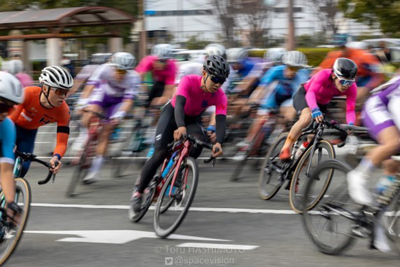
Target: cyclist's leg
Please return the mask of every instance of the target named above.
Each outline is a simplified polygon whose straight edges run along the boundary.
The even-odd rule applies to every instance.
[[[34,144],[37,132],[37,129],[33,130],[26,129],[22,128],[15,124],[16,128],[17,137],[16,140],[16,146],[18,151],[23,152],[29,153],[33,153],[34,148]],[[22,168],[21,177],[24,177],[28,171],[30,167],[30,161],[24,161]]]
[[[158,124],[157,124],[155,144],[154,142],[155,149],[152,156],[145,164],[142,169],[140,181],[138,191],[141,195],[155,174],[157,169],[163,162],[168,152],[167,145],[173,141],[173,133],[177,128],[174,117],[174,109],[170,103],[164,109],[162,113]]]
[[[379,96],[370,98],[366,103],[363,111],[364,125],[369,129],[371,136],[379,142],[379,146],[373,149],[364,157],[359,165],[351,172],[347,176],[350,196],[358,203],[368,205],[372,204],[372,197],[366,187],[367,180],[371,172],[385,160],[398,151],[400,144],[400,133],[392,119],[395,116],[388,111],[386,106],[381,102]]]
[[[143,167],[140,176],[140,180],[136,190],[135,189],[131,199],[131,204],[135,212],[140,212],[142,207],[142,195],[144,191],[156,173],[157,170],[164,160],[168,154],[168,150],[167,145],[173,141],[173,133],[177,128],[174,117],[174,109],[171,104],[168,104],[163,110],[158,124],[157,125],[155,142],[154,145],[155,149],[152,155],[149,160],[145,163]]]

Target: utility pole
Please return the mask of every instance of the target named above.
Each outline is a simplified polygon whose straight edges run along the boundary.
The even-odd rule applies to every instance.
[[[139,14],[137,23],[140,23],[141,25],[141,30],[139,36],[139,60],[146,56],[146,46],[147,48],[146,40],[147,36],[146,30],[145,19],[144,10],[145,12],[144,1],[146,0],[139,0],[139,5],[138,10],[139,8]]]
[[[294,0],[288,0],[288,31],[286,47],[288,51],[296,49],[295,48],[295,28],[293,10]]]

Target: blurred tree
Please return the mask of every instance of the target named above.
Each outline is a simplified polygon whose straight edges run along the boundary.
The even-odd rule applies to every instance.
[[[198,39],[198,36],[194,35],[190,37],[186,43],[186,48],[189,49],[193,50],[200,49],[204,49],[204,47],[208,45],[211,42],[207,41]]]
[[[359,22],[366,23],[370,26],[379,27],[382,32],[392,36],[396,34],[400,33],[400,0],[361,0],[339,0],[339,8],[344,12],[346,17],[357,20]]]
[[[216,8],[211,8],[217,16],[223,28],[222,30],[226,41],[227,47],[233,47],[237,45],[234,38],[234,29],[236,25],[235,17],[236,17],[240,10],[240,0],[210,0],[210,4]]]
[[[266,47],[264,36],[268,34],[269,28],[268,17],[269,19],[273,9],[273,5],[267,5],[261,0],[242,0],[240,4],[239,18],[242,19],[245,24],[245,28],[249,30],[248,38],[250,43],[250,46],[255,47]]]
[[[331,32],[329,33],[333,35],[337,33],[338,27],[338,23],[336,19],[336,16],[339,10],[338,3],[339,5],[339,0],[309,0],[309,5],[313,11],[316,16],[318,17],[319,25],[320,25],[322,29],[321,30],[326,33]]]

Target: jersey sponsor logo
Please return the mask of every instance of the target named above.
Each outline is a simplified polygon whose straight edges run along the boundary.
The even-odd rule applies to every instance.
[[[47,124],[51,121],[50,120],[46,120],[43,116],[39,121],[40,122],[44,122],[42,123]]]
[[[218,109],[227,110],[227,105],[223,103],[219,104],[217,106]]]
[[[157,141],[161,140],[162,136],[162,134],[158,134],[155,139],[157,140],[155,141]]]
[[[204,108],[206,108],[210,105],[208,105],[208,101],[207,100],[203,100],[201,105],[203,109]]]

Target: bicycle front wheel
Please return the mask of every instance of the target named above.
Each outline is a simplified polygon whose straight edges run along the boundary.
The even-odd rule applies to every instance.
[[[7,216],[1,212],[0,213],[1,220],[0,233],[0,266],[2,266],[10,257],[15,250],[21,238],[27,222],[29,215],[30,211],[31,195],[31,191],[30,187],[28,183],[25,179],[21,178],[16,178],[15,181],[16,191],[15,198],[15,202],[21,207],[23,211],[20,219],[20,223],[16,226],[7,221]],[[0,194],[0,204],[2,209],[5,209],[7,205],[3,191]]]
[[[335,255],[340,254],[354,243],[355,239],[354,235],[357,225],[355,222],[361,206],[353,202],[348,193],[346,174],[352,170],[350,166],[335,159],[323,161],[311,175],[307,182],[303,202],[304,209],[302,218],[305,229],[309,237],[318,250],[326,254]],[[308,196],[311,196],[315,186],[319,183],[318,177],[324,177],[332,172],[335,176],[327,189],[323,198],[318,203],[316,207],[311,211],[306,208],[310,201]]]
[[[295,212],[300,213],[303,211],[303,199],[306,182],[309,178],[311,174],[318,166],[322,162],[328,159],[335,158],[335,154],[334,149],[330,143],[324,139],[317,143],[313,156],[312,154],[312,147],[306,150],[302,157],[299,161],[291,179],[289,199],[291,207]],[[307,210],[314,208],[323,196],[330,183],[334,171],[324,173],[324,176],[318,176],[316,181],[314,181],[314,185],[313,192],[308,197],[309,201],[307,204]]]
[[[258,194],[260,198],[264,200],[268,200],[272,199],[282,186],[284,181],[280,172],[283,171],[285,163],[280,160],[279,155],[282,148],[287,138],[288,133],[282,133],[277,139],[277,140],[271,147],[266,155],[264,162],[260,171],[259,181],[258,186]]]
[[[174,232],[180,225],[183,221],[188,211],[195,196],[199,177],[198,166],[194,158],[188,157],[180,168],[175,182],[172,185],[172,183],[175,172],[174,170],[168,177],[158,198],[154,215],[154,230],[158,237],[165,238]],[[169,211],[165,212],[167,208]]]

